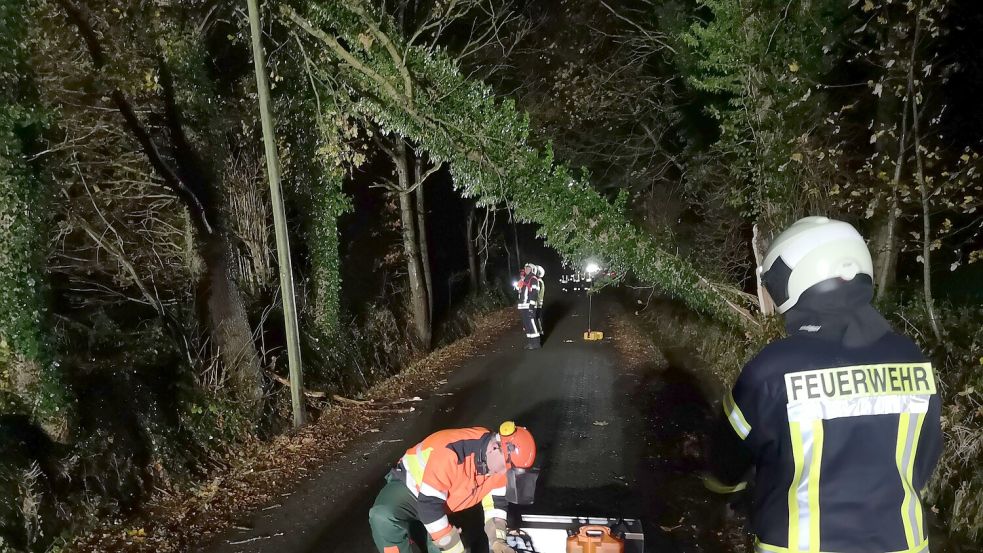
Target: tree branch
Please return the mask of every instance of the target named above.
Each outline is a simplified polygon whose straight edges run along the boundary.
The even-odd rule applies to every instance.
[[[289,6],[281,6],[281,12],[308,34],[327,45],[331,50],[353,68],[361,73],[377,84],[394,100],[405,103],[408,112],[415,117],[416,111],[411,99],[396,90],[388,80],[361,62],[339,43],[336,38],[313,26],[311,22],[301,16]]]
[[[212,233],[213,229],[206,216],[204,207],[196,194],[178,175],[174,168],[165,160],[155,142],[141,121],[129,101],[120,89],[114,86],[109,96],[124,120],[126,129],[133,135],[153,168],[161,177],[166,185],[185,201],[201,229],[208,234]],[[107,57],[95,32],[88,18],[86,9],[76,5],[69,0],[56,0],[65,11],[69,20],[79,31],[88,49],[94,68],[101,72],[107,62]]]

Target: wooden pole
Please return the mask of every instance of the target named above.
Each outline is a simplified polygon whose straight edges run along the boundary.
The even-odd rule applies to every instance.
[[[291,257],[287,232],[285,211],[281,191],[279,163],[273,128],[269,85],[265,67],[265,57],[262,45],[260,15],[258,0],[247,0],[255,71],[259,99],[266,160],[270,187],[279,266],[280,278],[286,333],[294,427],[298,428],[306,422],[303,394],[303,376]]]

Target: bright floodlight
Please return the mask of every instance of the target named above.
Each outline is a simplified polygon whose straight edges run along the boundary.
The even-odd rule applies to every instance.
[[[589,262],[591,263],[588,263],[585,269],[587,273],[592,275],[600,271],[600,268],[598,264],[594,262]]]

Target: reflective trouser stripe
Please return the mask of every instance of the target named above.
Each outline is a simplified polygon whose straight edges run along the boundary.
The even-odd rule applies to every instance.
[[[539,338],[541,335],[541,331],[537,326],[535,314],[532,309],[522,310],[522,322],[527,338]]]
[[[764,543],[756,539],[754,549],[756,553],[794,553],[794,550],[787,548]],[[917,547],[899,551],[885,552],[883,553],[929,553],[928,543],[927,542]],[[821,551],[817,553],[832,553],[828,552]]]
[[[823,424],[821,419],[807,422],[790,422],[790,433],[794,463],[794,474],[788,494],[789,529],[788,540],[789,550],[813,553],[819,553],[820,537],[820,516],[819,493],[823,439]]]
[[[924,414],[900,413],[899,418],[899,423],[896,450],[896,461],[904,492],[904,497],[901,508],[901,515],[908,547],[915,548],[922,546],[925,541],[923,534],[923,515],[921,503],[913,483],[914,459],[922,425],[924,418]]]

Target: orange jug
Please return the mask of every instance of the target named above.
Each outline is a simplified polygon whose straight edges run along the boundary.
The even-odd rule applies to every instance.
[[[567,553],[624,553],[624,543],[622,539],[611,535],[611,529],[605,526],[595,525],[584,525],[579,529],[578,533],[568,538],[566,549]]]

